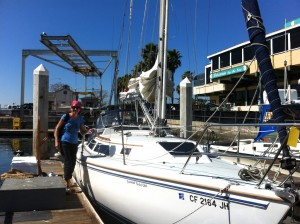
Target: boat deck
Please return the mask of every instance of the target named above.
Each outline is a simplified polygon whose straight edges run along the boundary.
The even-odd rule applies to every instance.
[[[78,223],[82,224],[86,224],[103,223],[103,222],[95,211],[83,192],[81,190],[76,184],[73,179],[73,187],[74,193],[66,194],[65,203],[65,208],[57,210],[32,211],[16,212],[0,212],[0,223],[32,224],[41,223],[62,223],[66,224],[70,223],[74,224]],[[47,173],[54,172],[56,175],[61,176],[63,175],[62,162],[55,160],[42,160],[41,165],[42,171]]]

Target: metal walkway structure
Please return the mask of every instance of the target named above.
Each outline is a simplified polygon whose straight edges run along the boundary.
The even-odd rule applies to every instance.
[[[114,61],[114,76],[112,84],[112,90],[110,98],[110,104],[112,99],[112,95],[114,95],[114,99],[116,103],[117,97],[117,87],[116,87],[118,72],[118,52],[111,50],[82,50],[79,46],[70,35],[64,36],[49,36],[43,33],[40,40],[49,50],[42,50],[26,49],[22,50],[22,63],[21,86],[21,100],[20,104],[21,108],[21,116],[23,116],[23,110],[25,86],[25,65],[27,56],[32,56],[41,60],[43,60],[54,65],[75,73],[81,74],[85,79],[85,83],[87,77],[101,77],[107,70]],[[94,64],[97,62],[101,62],[103,67],[101,69]],[[57,60],[58,56],[61,60]]]

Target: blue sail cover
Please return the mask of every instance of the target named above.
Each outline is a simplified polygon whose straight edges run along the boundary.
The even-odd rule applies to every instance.
[[[254,142],[255,142],[261,139],[267,135],[276,131],[276,127],[274,126],[260,126],[259,128],[259,132],[257,136],[254,140]],[[270,111],[270,105],[264,105],[262,108],[261,114],[260,117],[260,124],[261,124],[268,122],[272,117],[272,113]]]
[[[262,84],[264,85],[270,105],[271,110],[273,113],[274,122],[279,123],[284,123],[284,117],[281,102],[279,95],[277,84],[273,68],[271,63],[269,51],[265,37],[265,30],[258,5],[257,0],[242,0],[242,7],[252,48],[252,50],[255,54],[259,67],[261,78]],[[279,135],[280,143],[283,144],[286,138],[287,134],[286,127],[282,126],[278,126],[277,131]],[[289,156],[288,148],[283,149],[283,154]]]

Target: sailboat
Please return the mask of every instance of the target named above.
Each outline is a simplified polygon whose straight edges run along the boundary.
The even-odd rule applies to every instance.
[[[270,105],[266,98],[266,94],[264,90],[264,103],[261,107],[261,112],[259,120],[258,128],[256,136],[252,138],[239,138],[237,134],[240,134],[241,130],[237,128],[236,131],[236,138],[233,138],[232,141],[227,141],[217,140],[217,136],[213,140],[213,142],[210,138],[208,146],[207,144],[208,151],[211,150],[215,152],[230,153],[236,153],[257,156],[264,156],[273,158],[276,154],[281,145],[277,135],[276,125],[273,125],[273,116]],[[299,103],[285,103],[281,96],[282,105],[283,111],[286,111],[285,115],[287,123],[292,122],[299,121],[300,117],[299,115],[300,105]],[[292,154],[295,159],[300,160],[300,141],[296,136],[296,142],[291,146],[290,144],[290,154]],[[278,93],[283,93],[286,91],[280,88]],[[282,156],[282,153],[279,155]],[[294,116],[290,116],[290,114]],[[279,95],[282,96],[283,94]]]
[[[149,79],[157,79],[155,101],[157,105],[154,119],[147,109],[137,84],[142,79],[130,81],[131,89],[122,95],[123,99],[134,99],[139,102],[149,123],[148,129],[141,126],[133,127],[128,127],[119,122],[123,116],[123,112],[110,113],[108,112],[98,119],[98,129],[79,145],[74,176],[77,182],[96,204],[105,211],[126,223],[242,223],[279,223],[289,215],[299,200],[299,196],[293,182],[292,175],[284,183],[269,181],[265,174],[260,180],[251,178],[245,179],[245,172],[240,171],[246,168],[227,161],[207,154],[199,142],[176,137],[168,133],[167,129],[163,127],[164,119],[162,115],[165,90],[160,85],[167,82],[165,63],[163,50],[166,46],[165,38],[160,38],[158,64],[163,66],[154,67],[148,75]],[[295,164],[285,146],[285,136],[283,136],[282,148],[285,154],[285,158],[281,165],[287,169],[293,169]],[[165,20],[168,4],[168,0],[161,0],[161,29],[165,29]],[[243,8],[252,16],[252,12],[247,4]],[[249,21],[260,17],[259,11]],[[251,2],[258,8],[257,2],[253,0],[245,2]],[[156,78],[151,76],[157,68]],[[162,32],[159,37],[163,37]]]

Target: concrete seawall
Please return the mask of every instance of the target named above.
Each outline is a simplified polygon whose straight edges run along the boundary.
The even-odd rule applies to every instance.
[[[7,116],[3,116],[1,117],[0,118],[0,129],[13,129],[13,122],[15,117]],[[32,129],[33,127],[33,117],[31,116],[23,116],[25,117],[20,120],[20,129]],[[48,128],[50,129],[54,129],[61,116],[49,116],[48,119]],[[86,122],[86,125],[92,125],[95,119],[96,118],[85,118]]]
[[[214,131],[217,136],[222,139],[227,139],[225,138],[232,137],[237,131],[237,126],[218,126],[214,127],[210,127],[209,129],[210,131]],[[257,134],[258,128],[259,127],[257,127],[250,126],[245,128],[241,129],[240,137],[243,138],[255,138]],[[196,132],[198,132],[194,135],[193,139],[196,139],[202,135],[203,133],[205,123],[203,122],[197,121],[193,121],[192,124],[192,134]],[[172,129],[173,133],[179,136],[180,136],[180,132],[183,128],[184,127],[180,127],[180,121],[178,120],[174,120],[168,119],[167,122],[168,126]],[[207,133],[204,134],[207,135]]]

